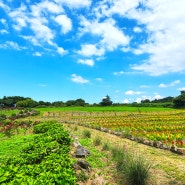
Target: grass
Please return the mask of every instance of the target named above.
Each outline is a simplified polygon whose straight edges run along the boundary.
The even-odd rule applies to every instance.
[[[28,135],[24,135],[26,136],[18,135],[12,136],[12,137],[8,139],[4,138],[5,139],[1,138],[3,140],[0,143],[0,163],[7,158],[13,157],[19,154],[23,147],[27,146],[27,143],[31,141],[32,139],[33,141],[34,135],[32,134]]]
[[[120,148],[131,153],[137,154],[134,159],[134,163],[139,164],[134,166],[136,170],[138,166],[142,167],[141,163],[147,166],[147,161],[149,161],[152,166],[150,170],[150,182],[147,184],[154,185],[173,185],[171,184],[180,185],[185,185],[185,160],[184,156],[180,156],[176,154],[174,154],[169,151],[163,150],[148,146],[113,135],[88,128],[91,133],[91,138],[82,138],[83,129],[84,130],[88,129],[82,126],[78,126],[78,130],[74,131],[75,125],[70,124],[70,128],[67,123],[66,125],[67,127],[71,129],[72,133],[76,135],[79,139],[81,144],[87,148],[92,154],[85,159],[93,166],[93,174],[100,174],[106,179],[108,184],[115,185],[119,185],[126,184],[126,178],[123,172],[121,176],[116,169],[116,164],[111,156],[113,146],[117,146],[118,150]],[[93,142],[97,136],[102,138],[102,143],[96,147]],[[139,157],[138,162],[136,159]],[[133,169],[130,166],[129,169]],[[144,161],[141,160],[144,158]]]
[[[146,111],[164,111],[175,110],[171,108],[163,108],[147,107],[137,107],[121,106],[110,106],[100,107],[96,106],[98,107],[57,107],[41,108],[36,108],[37,111],[38,109],[41,113],[48,111],[52,112],[53,111],[84,111],[91,112],[108,111],[127,111],[131,112]]]

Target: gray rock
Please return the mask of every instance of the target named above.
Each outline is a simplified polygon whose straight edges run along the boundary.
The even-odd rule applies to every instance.
[[[185,155],[185,148],[178,148],[177,151],[177,153],[181,155]]]
[[[86,170],[90,171],[91,167],[89,163],[88,162],[84,160],[79,160],[81,161],[77,161],[77,165]]]
[[[83,147],[84,146],[78,145],[76,149],[76,157],[79,158],[85,157],[90,154],[90,153],[91,152]]]

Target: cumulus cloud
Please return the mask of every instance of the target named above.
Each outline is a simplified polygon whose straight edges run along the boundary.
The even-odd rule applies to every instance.
[[[61,55],[67,54],[68,51],[63,49],[62,47],[55,46],[57,47],[57,53]]]
[[[105,49],[109,51],[112,51],[116,49],[120,46],[125,46],[129,44],[130,38],[123,33],[123,32],[120,28],[116,27],[116,22],[111,18],[107,19],[103,22],[98,22],[98,20],[88,21],[85,17],[81,16],[80,22],[81,28],[80,30],[82,35],[86,33],[91,33],[92,35],[101,37],[101,39],[99,43],[100,47]]]
[[[98,47],[94,44],[82,44],[81,46],[81,50],[77,51],[77,53],[83,56],[89,57],[92,56],[100,56],[104,55],[105,51],[103,48],[96,48]]]
[[[128,90],[130,91],[126,91],[125,94],[128,95],[138,95],[143,93],[144,92],[136,91]]]
[[[66,5],[70,8],[80,8],[89,7],[91,4],[91,0],[69,0],[71,1],[67,0],[53,0],[57,3]]]
[[[133,9],[128,12],[128,17],[132,18],[137,20],[139,24],[142,24],[146,26],[146,31],[148,34],[148,40],[143,44],[138,47],[138,50],[135,50],[136,54],[149,54],[149,58],[145,60],[140,64],[136,64],[131,67],[135,70],[143,71],[151,75],[155,75],[155,76],[173,72],[177,72],[184,71],[185,69],[184,51],[183,48],[185,48],[185,26],[184,22],[185,16],[185,12],[183,7],[185,6],[185,1],[177,0],[178,1],[168,0],[162,1],[158,0],[154,1],[153,0],[149,0],[144,3],[145,8],[144,10],[138,9]]]
[[[70,19],[65,15],[59,15],[54,19],[61,27],[62,33],[65,34],[70,31],[71,31],[72,27],[72,24],[71,19]]]
[[[163,83],[159,84],[160,89],[161,88],[165,88],[174,86],[180,83],[180,80],[176,80],[174,81],[169,84],[165,84]]]
[[[89,83],[89,80],[86,79],[81,76],[75,75],[77,74],[72,74],[71,77],[71,79],[73,82],[82,84]]]
[[[38,57],[42,56],[42,53],[40,52],[37,52],[33,53],[33,56],[38,56]]]
[[[120,72],[113,72],[114,75],[117,76],[123,75],[125,73],[122,71],[118,71]]]
[[[142,29],[139,27],[134,27],[134,32],[138,33],[142,32]]]
[[[6,49],[7,48],[11,49],[20,50],[25,49],[25,47],[22,47],[18,45],[18,43],[11,41],[7,41],[3,44],[0,44],[0,48]]]
[[[179,91],[185,91],[185,87],[181,87],[181,88],[176,89]]]
[[[91,66],[94,66],[94,61],[91,59],[79,59],[77,63],[83,64]]]

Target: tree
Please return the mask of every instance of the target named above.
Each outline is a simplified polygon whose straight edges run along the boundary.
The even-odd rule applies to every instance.
[[[181,95],[180,95],[177,97],[173,99],[174,107],[177,108],[185,108],[185,91],[181,91]]]
[[[101,106],[108,106],[112,105],[112,103],[111,99],[108,95],[104,97],[103,97],[102,101],[100,103]]]
[[[28,99],[20,101],[18,101],[16,105],[18,106],[16,107],[30,108],[36,107],[38,104],[38,103],[30,98],[28,98]]]

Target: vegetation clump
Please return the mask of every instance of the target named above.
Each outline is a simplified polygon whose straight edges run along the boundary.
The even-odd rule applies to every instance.
[[[121,148],[115,147],[112,150],[112,157],[113,155],[115,162],[116,160],[116,167],[118,172],[122,177],[123,175],[123,179],[126,179],[126,183],[129,185],[147,185],[150,177],[150,171],[151,165],[143,158],[141,156],[135,155],[132,154],[127,151],[125,151]]]
[[[68,133],[63,129],[62,125],[54,121],[49,121],[35,126],[33,130],[35,134],[34,139],[30,141],[28,145],[22,148],[22,150],[20,154],[12,158],[8,158],[2,165],[0,169],[0,184],[59,184],[71,184],[76,185],[76,179],[74,170],[72,166],[72,161],[69,155],[70,147],[71,140]]]

